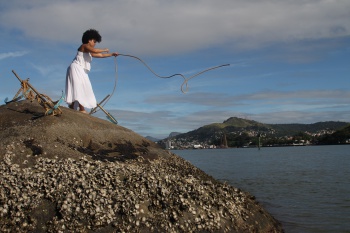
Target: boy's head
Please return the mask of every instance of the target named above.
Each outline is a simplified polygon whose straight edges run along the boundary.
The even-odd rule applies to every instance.
[[[90,40],[95,39],[97,43],[98,42],[101,42],[102,38],[98,31],[94,29],[90,29],[86,31],[85,31],[82,37],[82,42],[83,44],[87,44],[89,41]]]

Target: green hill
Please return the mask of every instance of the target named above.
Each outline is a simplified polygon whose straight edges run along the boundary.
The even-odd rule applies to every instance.
[[[236,117],[232,117],[221,123],[214,123],[203,126],[195,130],[172,137],[171,140],[176,141],[182,144],[202,144],[219,146],[227,143],[227,147],[238,147],[250,145],[254,145],[258,136],[261,137],[263,145],[284,145],[307,141],[313,144],[315,144],[322,139],[322,143],[327,144],[327,140],[339,140],[339,137],[350,138],[349,132],[345,130],[343,133],[337,133],[341,136],[335,138],[331,137],[328,138],[324,135],[330,135],[343,128],[349,126],[349,122],[337,122],[335,121],[319,122],[311,124],[266,124],[251,120]],[[345,139],[341,140],[342,143]]]
[[[229,126],[242,127],[240,128],[255,126],[263,126],[264,124],[251,120],[239,118],[237,117],[231,117],[222,123],[222,125]]]
[[[346,127],[337,131],[332,134],[327,134],[323,136],[319,139],[319,144],[341,144],[350,143],[350,125]]]

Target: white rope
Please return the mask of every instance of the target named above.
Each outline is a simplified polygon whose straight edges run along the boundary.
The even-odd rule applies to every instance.
[[[216,69],[224,66],[228,66],[231,64],[226,64],[213,67],[206,69],[188,78],[186,78],[183,74],[179,73],[180,74],[175,74],[168,76],[161,76],[154,72],[141,58],[131,55],[123,54],[119,54],[119,56],[124,56],[134,58],[138,60],[142,63],[156,76],[160,78],[171,78],[175,76],[181,76],[184,80],[184,81],[181,86],[181,90],[184,94],[185,93],[188,91],[188,81],[193,78],[206,72],[210,70]],[[186,87],[184,90],[184,86]]]
[[[184,80],[181,86],[181,92],[185,94],[186,93],[188,92],[188,81],[195,77],[200,75],[211,70],[226,66],[228,66],[231,64],[226,64],[213,67],[211,67],[200,72],[187,78],[182,74],[181,73],[168,76],[163,76],[159,75],[152,70],[150,66],[149,66],[140,58],[132,55],[124,54],[118,54],[118,56],[121,56],[130,57],[138,60],[146,66],[153,74],[159,78],[171,78],[177,76],[181,76]],[[116,57],[114,58],[115,64],[115,81],[112,93],[110,95],[104,102],[102,106],[104,106],[109,100],[113,95],[116,89],[118,78],[118,67]]]

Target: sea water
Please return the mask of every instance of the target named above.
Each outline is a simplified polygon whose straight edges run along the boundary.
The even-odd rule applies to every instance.
[[[222,149],[180,150],[171,151],[180,156],[216,179],[248,192],[256,197],[257,201],[261,203],[266,210],[281,222],[286,233],[309,233],[350,232],[350,145],[340,145],[336,146],[314,146],[280,147],[248,148]]]

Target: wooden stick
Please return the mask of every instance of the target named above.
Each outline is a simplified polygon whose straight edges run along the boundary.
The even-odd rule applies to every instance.
[[[91,115],[91,114],[95,113],[97,108],[102,105],[102,104],[110,95],[109,94],[99,103],[98,103],[96,107],[91,110],[89,114]]]
[[[113,123],[118,124],[118,123],[112,115],[108,112],[99,104],[96,105],[113,121]]]

